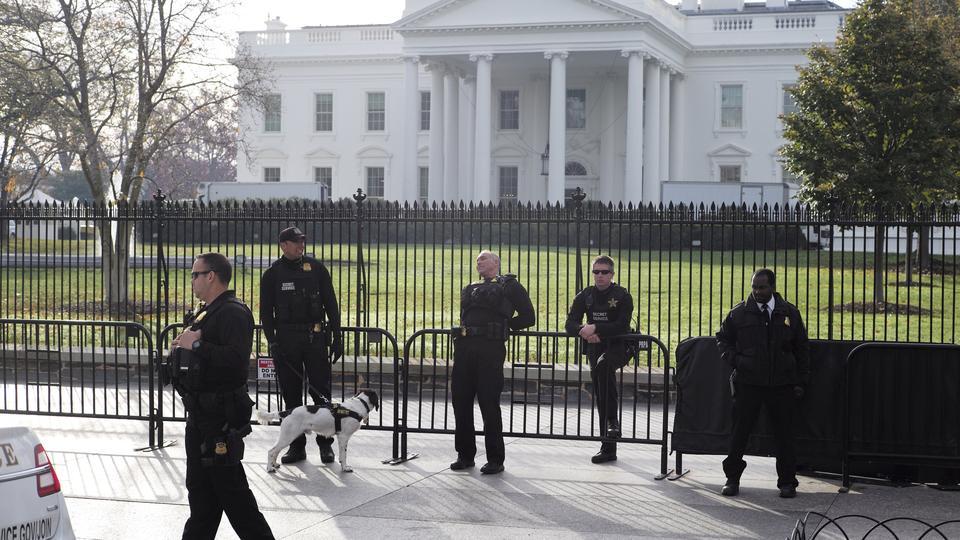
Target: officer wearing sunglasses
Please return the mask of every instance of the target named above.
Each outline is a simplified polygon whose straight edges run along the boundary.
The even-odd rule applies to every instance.
[[[593,391],[603,438],[600,451],[591,458],[592,463],[603,463],[617,460],[616,439],[620,437],[621,431],[618,415],[619,401],[617,390],[617,372],[628,363],[630,356],[627,351],[627,342],[614,337],[630,332],[630,325],[633,309],[633,299],[626,289],[613,282],[615,263],[609,256],[602,255],[593,259],[592,270],[594,284],[581,291],[574,299],[569,311],[565,326],[567,334],[582,338],[583,352],[589,358]],[[586,324],[582,323],[586,315]]]

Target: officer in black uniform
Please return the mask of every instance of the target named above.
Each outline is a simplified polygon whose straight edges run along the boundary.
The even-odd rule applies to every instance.
[[[185,435],[187,461],[186,484],[191,514],[183,529],[183,539],[213,539],[216,535],[222,514],[226,514],[235,532],[243,539],[273,539],[273,535],[248,485],[241,461],[244,451],[243,437],[250,432],[250,419],[253,402],[248,395],[247,380],[255,322],[248,307],[227,289],[232,273],[231,265],[222,254],[206,253],[196,257],[192,270],[192,292],[206,304],[194,315],[188,328],[173,341],[171,356],[177,367],[173,373],[173,381],[188,414]]]
[[[288,410],[303,404],[303,386],[306,381],[313,403],[320,405],[327,403],[331,395],[332,364],[343,356],[340,313],[330,274],[324,265],[314,258],[305,256],[305,234],[295,226],[280,231],[279,242],[283,255],[262,275],[261,288],[260,318],[274,363],[283,400]],[[281,463],[288,464],[306,460],[306,437],[301,435],[281,458]],[[333,438],[316,437],[323,463],[332,463],[335,458],[332,446]]]
[[[761,408],[765,407],[771,420],[776,441],[776,465],[780,497],[791,498],[796,497],[796,455],[794,429],[797,401],[803,397],[809,377],[808,336],[798,309],[775,292],[775,273],[767,268],[754,273],[752,280],[752,294],[730,311],[717,334],[717,342],[721,357],[734,368],[730,381],[733,397],[733,425],[728,455],[722,464],[727,480],[721,491],[726,497],[739,494],[739,481],[746,464],[743,458],[749,436],[757,421]]]
[[[628,290],[613,282],[615,264],[610,256],[600,255],[593,260],[592,269],[595,284],[582,290],[573,300],[565,325],[567,335],[579,335],[583,341],[583,351],[589,359],[595,401],[601,428],[607,440],[602,442],[600,451],[590,459],[594,464],[617,460],[615,439],[622,435],[618,416],[619,404],[617,389],[617,372],[630,361],[626,340],[610,338],[631,332],[630,324],[633,310],[633,300]],[[581,324],[586,314],[587,324]]]
[[[456,426],[455,435],[455,448],[459,457],[449,466],[453,471],[473,467],[476,450],[473,403],[475,398],[479,404],[483,421],[487,462],[481,469],[482,474],[496,474],[502,472],[505,456],[500,405],[500,396],[503,386],[503,365],[506,354],[505,344],[511,330],[521,330],[535,324],[536,316],[528,293],[512,274],[499,275],[500,258],[490,251],[482,251],[476,259],[476,268],[482,279],[467,286],[461,291],[461,326],[453,328],[454,346],[454,362],[451,387]]]

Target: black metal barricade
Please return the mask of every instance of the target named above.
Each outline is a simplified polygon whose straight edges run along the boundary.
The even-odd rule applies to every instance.
[[[853,514],[832,517],[811,510],[798,520],[792,532],[787,536],[787,540],[813,540],[817,538],[858,538],[862,540],[883,539],[910,539],[939,538],[944,539],[960,537],[960,519],[949,520],[935,523],[916,518],[904,517],[878,519],[863,515]]]
[[[3,392],[0,410],[4,413],[148,420],[151,424],[150,435],[153,446],[155,372],[152,368],[155,351],[152,335],[143,325],[135,322],[72,320],[15,319],[2,318],[0,322],[0,363]]]
[[[843,435],[842,478],[844,492],[850,488],[850,461],[866,461],[916,467],[930,467],[940,472],[933,473],[941,478],[946,475],[945,469],[960,469],[960,346],[952,345],[876,343],[865,343],[851,351],[846,361],[844,391],[845,397]],[[952,473],[945,483],[956,483],[957,474]],[[918,474],[916,480],[923,481],[922,474]]]
[[[399,348],[394,336],[380,328],[343,327],[341,331],[344,345],[344,357],[333,366],[332,401],[342,401],[356,394],[359,389],[372,389],[378,393],[381,402],[379,410],[371,412],[364,429],[393,431],[393,458],[385,461],[392,462],[400,456],[400,445],[399,432],[395,427],[400,423],[396,389],[399,385],[401,361],[398,354]],[[262,337],[262,326],[256,325],[254,340],[254,361],[248,377],[248,386],[253,392],[253,397],[257,408],[264,408],[268,411],[279,410],[283,407],[276,381],[271,377],[261,377],[260,360],[269,358],[269,354],[262,345],[266,342]],[[187,418],[182,404],[172,387],[158,388],[158,438],[163,441],[163,420],[183,421]],[[164,328],[158,341],[160,359],[167,354],[172,335],[180,330],[183,325],[170,325]],[[305,403],[310,403],[306,398],[307,390],[304,386]],[[263,371],[268,372],[269,368],[265,367]]]
[[[603,440],[590,389],[591,381],[589,365],[580,353],[579,338],[556,332],[514,332],[507,344],[507,360],[503,366],[505,383],[502,399],[504,436],[591,441]],[[453,364],[453,343],[450,329],[425,329],[416,332],[405,342],[401,378],[401,459],[407,459],[407,433],[454,433],[454,419],[449,385]],[[621,397],[621,437],[617,442],[655,444],[661,446],[661,470],[658,479],[667,476],[667,431],[668,427],[670,362],[668,349],[658,338],[640,334],[626,334],[622,338],[639,341],[640,347],[630,363],[618,373],[618,392]]]

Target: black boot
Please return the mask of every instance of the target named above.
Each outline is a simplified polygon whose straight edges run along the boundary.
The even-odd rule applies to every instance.
[[[332,448],[333,438],[326,438],[318,435],[316,438],[317,443],[319,447],[321,459],[322,463],[327,464],[331,463],[335,461],[335,455]]]
[[[602,443],[600,451],[591,458],[591,462],[595,464],[617,461],[616,448],[616,443],[607,442]]]
[[[306,460],[305,446],[290,446],[285,454],[281,458],[281,464],[291,464]]]

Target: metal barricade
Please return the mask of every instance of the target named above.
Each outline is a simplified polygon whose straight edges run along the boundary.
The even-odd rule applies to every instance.
[[[513,332],[507,344],[507,358],[503,366],[504,386],[501,398],[504,436],[591,441],[605,440],[595,412],[589,364],[581,354],[579,338],[556,332]],[[407,433],[454,433],[455,427],[450,387],[453,364],[453,341],[450,329],[425,329],[416,332],[405,342],[401,378],[401,460],[407,458]],[[658,338],[640,334],[628,334],[620,337],[638,342],[640,347],[627,366],[619,370],[617,379],[622,435],[616,442],[660,445],[661,469],[658,479],[667,476],[667,448],[670,364],[668,349]]]
[[[154,446],[154,388],[156,384],[155,372],[152,368],[155,351],[152,335],[147,328],[137,322],[73,320],[18,319],[1,318],[0,323],[0,363],[3,392],[0,409],[3,413],[146,420],[150,422],[150,445]]]
[[[396,427],[399,423],[400,416],[396,389],[399,385],[400,371],[399,347],[394,336],[383,329],[360,327],[341,327],[345,356],[332,366],[332,401],[342,401],[353,396],[361,389],[371,389],[377,392],[380,398],[380,410],[371,412],[363,429],[393,431],[393,456],[385,462],[392,462],[399,457],[399,433]],[[252,392],[256,407],[271,411],[284,409],[275,377],[261,377],[260,360],[272,361],[265,347],[266,340],[262,337],[262,326],[256,325],[253,346],[253,362],[248,373],[248,387]],[[158,389],[158,408],[160,421],[159,436],[162,441],[162,420],[183,421],[187,418],[182,404],[171,387]],[[170,333],[181,330],[182,325],[171,325],[164,328],[158,341],[162,357],[172,337]],[[309,403],[307,389],[304,384],[304,403]],[[264,374],[270,370],[265,367]]]

